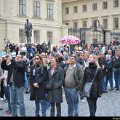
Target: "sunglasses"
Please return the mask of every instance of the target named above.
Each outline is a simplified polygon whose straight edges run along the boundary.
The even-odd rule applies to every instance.
[[[74,57],[70,57],[70,59],[74,59]]]
[[[34,58],[38,60],[39,59],[41,58]]]

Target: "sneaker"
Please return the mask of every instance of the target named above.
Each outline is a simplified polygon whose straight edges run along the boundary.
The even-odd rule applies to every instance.
[[[5,98],[4,103],[8,103],[7,98],[6,100]]]
[[[102,93],[109,93],[106,91],[102,91]]]
[[[0,110],[3,110],[3,108],[0,108]]]
[[[80,100],[82,101],[80,102],[85,103],[85,100],[83,99]]]
[[[119,89],[118,88],[114,88],[114,91],[118,91]]]
[[[29,91],[25,91],[26,94],[29,94],[31,92]]]
[[[12,111],[8,110],[4,112],[7,114],[11,114],[11,112]]]
[[[0,98],[0,100],[4,100],[4,98]]]
[[[17,105],[17,108],[20,108],[20,105]]]

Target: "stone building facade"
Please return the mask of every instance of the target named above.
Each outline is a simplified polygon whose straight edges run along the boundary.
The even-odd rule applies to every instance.
[[[98,20],[97,24],[100,24],[100,28],[97,29],[101,30],[103,30],[102,29],[106,31],[105,37],[106,41],[105,41],[108,45],[113,39],[120,40],[120,0],[62,0],[62,6],[63,15],[62,13],[63,21],[63,25],[68,25],[69,28],[73,28],[74,32],[80,28],[83,30],[82,28],[85,28],[85,39],[84,39],[86,43],[90,44],[95,42],[98,43],[102,43],[104,42],[103,37],[105,36],[101,33],[95,34],[94,35],[92,27],[94,22]],[[97,34],[97,37],[101,37],[101,39],[97,39],[96,36]],[[79,34],[78,37],[80,36]]]
[[[24,32],[24,25],[26,21],[26,19],[29,19],[29,22],[31,22],[33,27],[31,41],[31,43],[43,43],[43,42],[47,43],[50,41],[51,46],[54,45],[58,45],[59,41],[60,38],[65,34],[67,34],[67,26],[62,25],[62,1],[60,0],[0,0],[0,45],[1,47],[0,48],[3,49],[5,42],[4,44],[4,40],[8,40],[12,43],[19,43],[19,44],[23,43],[27,43],[27,39]]]

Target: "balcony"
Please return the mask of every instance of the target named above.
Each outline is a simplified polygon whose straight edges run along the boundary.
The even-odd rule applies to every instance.
[[[62,3],[71,2],[78,1],[76,0],[62,0]]]

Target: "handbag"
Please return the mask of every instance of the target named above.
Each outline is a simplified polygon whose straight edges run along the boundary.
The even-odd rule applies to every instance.
[[[88,97],[90,97],[90,93],[93,82],[97,74],[98,70],[98,69],[97,67],[96,72],[92,81],[90,82],[85,83],[83,90],[84,97],[90,98]]]

